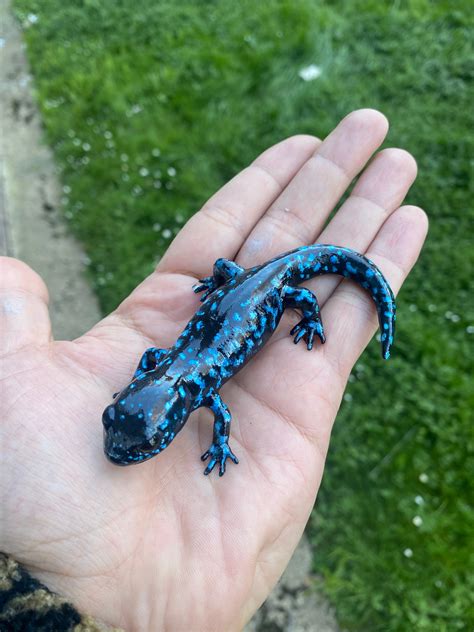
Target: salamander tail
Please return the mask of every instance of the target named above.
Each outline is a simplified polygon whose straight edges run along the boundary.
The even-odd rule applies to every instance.
[[[384,359],[389,359],[395,331],[396,307],[394,295],[386,279],[376,265],[364,256],[350,249],[333,246],[317,245],[319,252],[316,260],[322,265],[317,274],[339,274],[356,282],[371,294],[376,306],[381,333],[382,354]]]

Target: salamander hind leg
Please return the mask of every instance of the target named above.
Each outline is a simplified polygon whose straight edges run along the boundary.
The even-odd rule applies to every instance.
[[[209,474],[218,463],[219,465],[219,476],[223,476],[226,469],[226,460],[229,458],[236,464],[240,463],[228,445],[229,433],[230,435],[231,413],[218,394],[213,394],[208,399],[204,405],[208,406],[214,414],[213,442],[207,451],[201,457],[201,461],[210,460],[204,471],[205,476]]]
[[[223,285],[229,280],[234,278],[243,272],[243,268],[234,262],[223,258],[221,258],[216,260],[213,271],[213,275],[200,279],[200,284],[193,287],[195,293],[204,292],[201,298],[202,303],[214,290]]]
[[[312,292],[306,288],[297,288],[290,286],[285,286],[282,297],[285,307],[291,307],[302,311],[303,317],[299,323],[290,331],[290,335],[294,335],[294,343],[297,344],[303,337],[306,341],[308,350],[312,350],[315,333],[323,344],[325,342],[325,338],[322,321],[321,321],[319,304],[316,298]]]

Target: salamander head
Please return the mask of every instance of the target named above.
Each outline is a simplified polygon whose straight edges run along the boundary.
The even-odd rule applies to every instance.
[[[104,451],[108,459],[117,465],[127,465],[144,461],[159,453],[167,447],[184,424],[192,410],[192,398],[186,385],[182,379],[172,380],[163,375],[160,379],[149,379],[144,375],[134,381],[115,397],[114,402],[104,410],[102,419],[104,428]]]

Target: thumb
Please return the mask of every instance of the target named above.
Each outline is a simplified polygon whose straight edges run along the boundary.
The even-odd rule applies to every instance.
[[[51,342],[51,324],[48,311],[48,291],[41,277],[22,261],[7,257],[0,257],[0,355],[7,355],[29,346],[42,346]]]

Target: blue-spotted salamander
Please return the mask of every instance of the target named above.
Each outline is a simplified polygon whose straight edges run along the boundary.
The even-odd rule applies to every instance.
[[[304,338],[308,349],[312,349],[315,335],[324,343],[325,339],[317,299],[309,289],[296,287],[302,282],[317,276],[334,273],[353,280],[369,291],[376,305],[381,331],[382,352],[385,359],[389,357],[394,334],[395,316],[395,300],[389,285],[378,268],[365,257],[348,248],[318,244],[299,248],[276,257],[265,264],[245,269],[233,261],[218,259],[215,263],[212,275],[201,280],[194,292],[203,292],[202,304],[172,347],[168,349],[151,348],[145,351],[130,384],[115,396],[112,404],[105,409],[103,416],[105,454],[114,464],[125,465],[142,462],[162,452],[182,429],[190,414],[201,406],[210,408],[214,415],[213,441],[201,458],[209,461],[203,474],[209,474],[217,464],[220,476],[224,475],[227,459],[239,463],[228,444],[232,414],[219,395],[219,389],[253,357],[269,339],[277,327],[285,309],[291,307],[301,311],[302,319],[291,331],[295,344]]]

